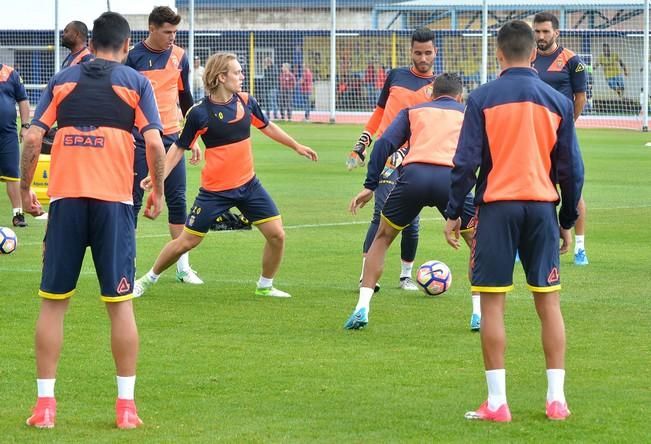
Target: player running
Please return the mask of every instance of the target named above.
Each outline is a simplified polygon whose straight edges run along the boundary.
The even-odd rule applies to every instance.
[[[349,169],[363,165],[367,151],[374,136],[380,137],[402,109],[431,100],[431,84],[434,79],[433,66],[437,51],[433,41],[434,33],[425,27],[414,31],[411,38],[411,54],[413,66],[397,68],[390,71],[385,82],[375,109],[363,132],[349,156],[347,163]],[[400,287],[405,290],[417,291],[418,289],[411,277],[418,244],[419,220],[416,214],[415,219],[402,231]],[[399,175],[397,167],[389,162],[388,169],[394,169],[393,173],[381,179],[374,193],[375,199],[374,214],[363,245],[363,254],[365,258],[379,226],[381,210]],[[377,283],[373,283],[375,290],[379,290]]]
[[[74,293],[87,246],[91,249],[101,291],[111,323],[111,345],[117,373],[118,396],[115,407],[117,428],[128,429],[142,425],[134,401],[135,374],[138,349],[138,334],[132,305],[135,251],[134,217],[131,206],[134,146],[132,131],[135,125],[143,135],[152,176],[153,192],[149,195],[145,215],[153,219],[161,212],[164,151],[160,133],[162,129],[151,84],[135,71],[123,65],[130,43],[130,29],[127,21],[118,13],[106,12],[94,21],[92,44],[97,58],[89,62],[72,66],[55,75],[43,93],[25,141],[22,162],[21,195],[26,212],[38,217],[43,212],[30,189],[44,134],[56,120],[59,126],[52,148],[51,175],[48,191],[51,201],[44,245],[43,270],[39,294],[42,299],[35,337],[38,400],[26,424],[40,428],[53,428],[56,420],[55,378],[63,341],[64,319],[70,300]]]
[[[189,63],[184,50],[174,44],[178,25],[181,19],[171,8],[164,6],[154,7],[149,16],[149,35],[144,41],[137,43],[129,53],[126,64],[140,72],[150,80],[155,93],[163,126],[163,140],[166,150],[179,138],[180,124],[179,106],[184,116],[191,107],[194,101],[189,86]],[[186,200],[186,174],[185,161],[182,157],[175,168],[170,172],[165,181],[165,199],[168,209],[168,222],[170,234],[173,239],[180,235],[187,215]],[[133,190],[134,212],[137,226],[137,217],[142,204],[143,190],[139,183],[147,176],[148,170],[145,157],[144,142],[141,136],[134,134],[136,141]],[[189,264],[189,257],[186,253],[180,257],[177,264],[176,281],[192,284],[202,284],[203,282]]]
[[[559,45],[557,41],[559,34],[559,21],[552,13],[539,13],[534,16],[533,26],[537,42],[537,55],[532,66],[537,70],[540,78],[555,89],[562,93],[572,101],[574,106],[574,118],[575,122],[580,116],[586,103],[587,77],[585,65],[579,56],[570,50]],[[581,195],[578,208],[579,214],[575,227],[574,261],[575,265],[589,265],[585,247],[585,234],[587,211],[585,201]]]
[[[353,313],[344,325],[345,329],[360,329],[367,325],[374,286],[382,273],[386,252],[395,238],[420,212],[426,206],[435,207],[443,214],[448,201],[452,163],[463,119],[464,107],[461,103],[462,85],[458,76],[446,73],[437,77],[433,85],[432,101],[402,110],[380,139],[375,144],[368,167],[364,189],[350,202],[350,211],[354,214],[370,200],[379,182],[383,161],[407,142],[409,149],[402,163],[402,172],[395,187],[391,192],[382,210],[380,224],[365,261],[358,303]],[[471,194],[464,205],[462,226],[464,237],[470,246],[474,211]],[[473,296],[473,304],[479,310],[478,294]],[[474,330],[475,312],[470,326]],[[475,321],[479,329],[479,318]]]
[[[291,297],[288,293],[273,287],[273,279],[279,268],[283,256],[285,235],[280,214],[275,204],[254,173],[250,127],[253,125],[269,137],[313,161],[317,161],[317,153],[310,148],[300,144],[273,123],[269,122],[255,99],[242,91],[244,76],[236,55],[228,53],[217,53],[208,59],[204,74],[204,86],[209,95],[189,111],[180,139],[169,149],[164,167],[166,176],[175,166],[200,136],[206,147],[205,155],[206,161],[201,177],[201,187],[181,234],[163,248],[151,270],[135,282],[134,296],[140,296],[159,279],[160,274],[169,267],[182,255],[199,245],[217,216],[234,206],[262,233],[266,240],[263,252],[262,271],[255,292],[256,296]],[[143,186],[148,187],[148,180],[144,180]]]

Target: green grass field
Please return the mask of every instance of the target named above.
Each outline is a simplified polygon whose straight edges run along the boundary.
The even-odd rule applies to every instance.
[[[649,366],[651,351],[648,282],[651,275],[651,231],[651,149],[644,146],[651,136],[642,133],[597,130],[579,132],[586,168],[585,196],[589,209],[587,244],[590,266],[574,267],[570,255],[562,257],[563,305],[568,337],[566,393],[574,416],[564,423],[549,422],[544,415],[546,384],[538,321],[520,269],[515,270],[516,290],[507,297],[507,388],[514,422],[504,425],[467,422],[462,414],[485,400],[486,392],[478,334],[469,332],[470,297],[465,272],[468,250],[453,251],[443,241],[441,216],[429,209],[424,212],[417,264],[433,258],[445,261],[456,275],[451,291],[438,298],[398,291],[399,246],[390,251],[380,293],[374,299],[369,327],[359,332],[341,329],[357,300],[361,245],[372,210],[366,207],[356,218],[347,213],[348,201],[362,186],[364,171],[347,172],[343,164],[347,149],[359,134],[360,126],[286,125],[286,129],[304,143],[317,149],[322,159],[315,165],[256,134],[254,142],[257,173],[281,210],[287,233],[286,255],[275,285],[294,294],[290,300],[263,299],[252,295],[260,269],[262,237],[257,231],[212,233],[191,255],[191,263],[206,283],[202,287],[177,284],[170,269],[146,296],[134,302],[142,340],[136,394],[144,428],[126,433],[113,428],[113,406],[116,393],[107,319],[90,259],[85,263],[66,323],[64,347],[57,382],[58,416],[55,430],[31,430],[23,424],[35,399],[33,329],[39,306],[40,257],[44,223],[29,218],[30,227],[18,231],[20,246],[14,254],[0,258],[0,442],[401,442],[649,442]],[[166,214],[154,222],[142,219],[138,236],[138,275],[147,271],[167,239]],[[3,190],[0,199],[0,224],[10,225],[10,206]],[[189,205],[194,200],[200,168],[189,167]]]

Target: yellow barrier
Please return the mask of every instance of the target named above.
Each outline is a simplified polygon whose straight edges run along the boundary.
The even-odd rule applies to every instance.
[[[35,193],[40,203],[44,206],[49,204],[49,197],[47,194],[50,171],[50,162],[51,156],[46,154],[41,154],[39,158],[32,182],[32,189]]]

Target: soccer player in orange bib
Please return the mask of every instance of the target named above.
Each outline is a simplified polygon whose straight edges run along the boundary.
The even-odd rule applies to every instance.
[[[471,289],[480,292],[482,317],[480,334],[489,397],[477,410],[466,413],[466,418],[502,422],[512,421],[507,401],[505,363],[506,335],[504,321],[506,293],[513,289],[513,272],[516,250],[519,250],[521,261],[540,321],[548,383],[546,415],[551,420],[563,420],[570,415],[564,394],[565,330],[560,304],[559,237],[563,240],[560,251],[567,251],[571,242],[570,230],[578,216],[577,206],[583,184],[583,165],[575,134],[573,104],[568,98],[542,81],[531,66],[536,50],[533,30],[526,22],[515,20],[505,24],[498,32],[496,55],[502,70],[498,79],[476,89],[469,95],[452,171],[445,237],[451,246],[459,248],[459,231],[466,195],[474,186],[477,212],[471,259]],[[560,199],[562,203],[558,217],[555,208]],[[560,185],[561,200],[556,187],[556,182]]]
[[[435,35],[430,29],[423,27],[414,31],[411,37],[411,46],[410,50],[413,66],[395,68],[389,72],[377,102],[377,105],[363,132],[348,157],[347,164],[349,169],[363,165],[366,154],[374,136],[380,137],[394,120],[400,111],[406,108],[427,102],[431,100],[432,83],[434,79],[433,68],[437,50],[433,40]],[[415,258],[419,239],[419,219],[417,214],[413,221],[402,231],[401,252],[401,271],[399,277],[399,287],[404,290],[417,292],[418,288],[412,279],[413,262]],[[392,172],[381,179],[374,193],[375,202],[373,216],[363,244],[363,257],[365,257],[370,248],[380,223],[380,213],[399,176],[398,165],[392,165],[388,162]],[[374,290],[379,292],[379,285],[374,282]],[[365,260],[363,259],[362,270]]]
[[[137,414],[134,398],[135,375],[138,350],[138,334],[132,305],[135,251],[135,239],[132,196],[134,146],[132,131],[135,126],[144,137],[153,185],[145,211],[147,217],[154,218],[161,212],[164,150],[160,134],[162,129],[151,84],[135,71],[123,65],[129,46],[130,27],[120,14],[108,12],[95,19],[91,44],[97,59],[72,66],[55,75],[43,93],[25,141],[22,159],[21,193],[25,211],[36,216],[43,212],[30,187],[44,135],[56,120],[60,126],[52,145],[49,219],[44,243],[43,270],[39,294],[42,298],[35,336],[38,400],[26,424],[40,428],[53,428],[56,420],[55,379],[63,338],[63,323],[70,299],[74,293],[87,246],[91,249],[101,291],[111,323],[111,345],[117,373],[116,425],[125,430],[143,424]]]
[[[204,86],[209,95],[191,109],[188,113],[183,131],[178,141],[168,151],[165,164],[165,175],[169,173],[200,136],[206,147],[205,155],[206,163],[201,174],[201,188],[179,237],[168,243],[161,251],[151,270],[135,282],[135,295],[140,296],[157,281],[161,273],[173,264],[180,256],[200,244],[217,216],[232,207],[237,207],[248,220],[261,231],[266,240],[263,252],[262,271],[257,284],[255,295],[277,297],[291,297],[288,293],[273,287],[273,279],[279,268],[283,254],[285,237],[280,213],[271,198],[255,175],[250,130],[251,126],[258,128],[268,137],[294,150],[298,154],[313,161],[317,161],[317,153],[310,148],[299,143],[268,119],[262,111],[255,98],[241,91],[244,76],[236,55],[227,53],[217,53],[207,60],[204,75]],[[147,188],[149,180],[145,180],[142,188]]]
[[[365,261],[357,306],[344,325],[345,329],[360,329],[368,324],[370,301],[374,293],[374,286],[382,273],[386,252],[398,233],[405,229],[426,206],[436,207],[442,215],[447,206],[453,157],[455,152],[463,119],[464,107],[461,103],[462,85],[458,75],[443,73],[434,81],[431,101],[402,110],[380,139],[376,142],[369,164],[364,189],[355,196],[350,204],[350,211],[354,214],[370,200],[381,179],[380,173],[387,157],[397,152],[407,143],[409,149],[401,164],[403,168],[397,183],[389,195],[381,211],[380,224]],[[470,246],[475,209],[470,194],[466,198],[462,219],[462,227],[464,236]],[[473,301],[480,298],[478,294],[473,296]],[[471,329],[473,329],[474,316],[471,320]]]
[[[182,18],[167,6],[154,7],[148,18],[149,34],[145,40],[136,44],[129,52],[126,65],[134,68],[150,80],[155,94],[163,127],[163,140],[166,151],[177,140],[181,128],[179,108],[184,116],[194,103],[189,84],[189,64],[187,56],[182,48],[174,44],[178,25]],[[183,229],[183,224],[187,215],[186,200],[186,176],[185,159],[181,160],[165,179],[165,199],[168,210],[168,229],[173,239],[179,236]],[[144,141],[139,134],[135,131],[136,149],[135,153],[133,190],[134,212],[137,227],[137,217],[142,203],[143,191],[139,184],[147,175],[147,163],[145,159]],[[189,257],[186,253],[178,259],[176,277],[177,281],[189,284],[204,284],[191,267],[189,261]]]

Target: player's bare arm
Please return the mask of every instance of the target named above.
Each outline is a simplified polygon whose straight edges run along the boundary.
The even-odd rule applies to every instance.
[[[572,238],[571,229],[565,229],[561,227],[560,228],[560,237],[561,239],[560,254],[564,254],[568,252],[569,251],[572,244]]]
[[[587,100],[585,92],[578,92],[574,94],[574,119],[575,123],[578,118],[579,118],[583,111],[585,104]]]
[[[357,194],[351,201],[349,205],[349,211],[354,215],[356,215],[358,210],[362,208],[370,201],[373,196],[374,192],[369,189],[365,188]]]
[[[460,245],[459,238],[460,238],[461,218],[455,219],[448,219],[444,228],[444,235],[448,244],[455,249],[459,249]]]
[[[191,148],[191,156],[189,160],[190,164],[195,165],[197,165],[202,159],[202,152],[201,147],[200,147],[198,142],[196,142]]]
[[[165,155],[164,159],[163,176],[163,181],[168,177],[170,173],[176,166],[184,156],[185,150],[179,147],[174,143]],[[145,190],[152,190],[152,180],[151,176],[146,176],[140,183],[141,188]]]
[[[43,214],[43,210],[34,193],[30,188],[40,153],[42,141],[45,130],[37,126],[31,126],[24,137],[23,151],[21,159],[21,179],[20,184],[22,204],[24,211],[34,216],[39,216]]]
[[[144,214],[146,218],[154,219],[159,215],[162,210],[162,203],[165,161],[165,155],[164,146],[158,129],[151,129],[144,132],[143,135],[145,140],[147,161],[151,178],[151,185],[152,191],[148,197]]]
[[[27,99],[22,101],[18,102],[19,113],[21,121],[21,126],[19,134],[20,141],[22,144],[24,134],[29,127],[30,109],[29,102]]]
[[[283,130],[272,122],[268,123],[270,124],[261,130],[267,137],[294,150],[298,154],[307,158],[313,161],[318,161],[318,154],[311,148],[299,143]]]

